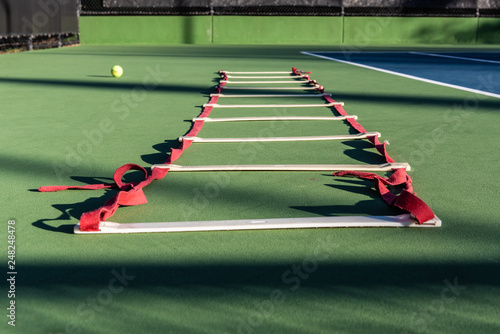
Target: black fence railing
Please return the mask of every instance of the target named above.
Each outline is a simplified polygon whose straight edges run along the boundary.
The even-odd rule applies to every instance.
[[[48,1],[34,0],[0,0],[0,52],[12,52],[44,48],[58,47],[75,44],[79,44],[79,31],[78,20],[80,4],[78,0],[52,0]]]
[[[500,1],[484,0],[81,0],[81,15],[246,15],[269,16],[400,16],[453,17],[500,17]]]

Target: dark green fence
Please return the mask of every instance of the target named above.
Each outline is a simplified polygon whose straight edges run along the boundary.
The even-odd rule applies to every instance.
[[[39,48],[57,47],[79,43],[79,31],[78,20],[80,4],[78,0],[0,0],[0,51],[8,51],[29,50]]]

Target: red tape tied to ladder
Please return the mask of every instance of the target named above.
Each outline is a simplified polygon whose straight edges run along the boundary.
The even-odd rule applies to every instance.
[[[380,176],[374,173],[351,171],[341,171],[333,173],[334,176],[351,176],[375,181],[375,187],[381,196],[387,204],[394,206],[411,213],[417,220],[421,224],[434,218],[434,214],[427,204],[419,198],[413,192],[412,181],[405,169],[396,169],[390,177],[386,178]],[[399,195],[393,194],[386,186],[399,186],[403,184],[403,190]]]
[[[110,218],[120,206],[133,206],[147,203],[147,199],[142,189],[154,180],[162,179],[168,173],[168,169],[155,168],[149,176],[144,167],[134,164],[125,164],[116,170],[113,177],[114,183],[108,184],[98,184],[79,186],[47,186],[38,188],[40,192],[49,192],[65,190],[94,190],[111,188],[118,189],[118,193],[101,207],[96,210],[84,213],[80,218],[80,231],[99,231],[100,222]],[[337,177],[344,176],[358,177],[364,179],[374,180],[376,188],[386,203],[411,213],[420,224],[434,218],[434,214],[428,206],[412,192],[411,178],[404,169],[398,169],[388,178],[384,178],[374,173],[367,173],[351,171],[342,171],[332,174]],[[171,164],[180,157],[187,148],[192,144],[192,140],[183,140],[177,148],[173,148],[165,164]],[[377,136],[367,137],[390,164],[395,161],[387,153],[387,142],[380,143]],[[139,182],[123,183],[122,178],[124,174],[132,170],[141,171],[144,175],[144,179]],[[205,121],[195,121],[191,129],[185,136],[189,137],[195,137],[203,127]],[[319,92],[324,93],[324,88],[309,78],[308,73],[292,67],[292,75],[306,75],[305,78],[316,85]],[[350,118],[346,120],[356,130],[361,133],[367,132],[355,119]],[[396,186],[403,185],[403,191],[398,195],[394,194],[388,190],[387,186]],[[206,106],[198,117],[206,117],[212,112],[213,106]],[[341,105],[334,105],[336,111],[343,116],[348,115]],[[221,93],[227,83],[223,82],[216,86],[217,93]],[[218,100],[219,96],[214,96],[210,99],[209,104],[215,104]],[[329,96],[325,95],[324,98],[329,102],[336,102]],[[223,76],[227,81],[227,74],[220,72]]]

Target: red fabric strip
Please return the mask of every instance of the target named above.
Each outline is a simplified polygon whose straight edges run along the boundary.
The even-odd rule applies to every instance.
[[[131,183],[125,184],[122,182],[122,178],[124,174],[128,171],[133,170],[142,171],[146,179],[147,175],[147,171],[142,167],[138,165],[134,164],[125,164],[117,169],[114,174],[112,179],[116,182],[115,183],[120,190],[126,190],[136,185],[137,184]]]
[[[370,136],[372,137],[367,137],[368,140],[372,142],[377,150],[383,155],[385,159],[388,163],[392,163],[395,162],[389,155],[386,147],[388,144],[388,142],[380,143],[380,142],[377,136]]]
[[[412,182],[409,176],[404,168],[400,168],[395,170],[391,176],[387,178],[382,177],[375,173],[364,172],[352,171],[340,171],[333,174],[335,176],[351,176],[358,177],[364,179],[372,180],[379,179],[383,184],[388,185],[395,186],[404,184],[406,188]]]
[[[55,192],[65,190],[96,190],[115,187],[115,185],[113,184],[90,184],[92,185],[74,186],[45,186],[39,187],[38,191],[43,192]]]
[[[293,74],[297,75],[306,74],[310,74],[313,72],[310,72],[302,71],[294,67],[292,69]]]
[[[400,208],[412,214],[417,220],[421,224],[435,217],[435,215],[425,202],[412,193],[412,181],[405,169],[396,169],[392,175],[388,178],[382,177],[374,173],[351,171],[340,171],[332,174],[335,176],[354,176],[362,179],[375,180],[375,187],[381,196],[387,204]],[[403,185],[403,191],[398,195],[394,194],[386,187],[387,185],[394,186]]]
[[[428,205],[414,194],[404,189],[403,191],[397,198],[394,202],[393,205],[404,210],[413,214],[419,223],[421,224],[434,218],[435,218],[435,215]]]
[[[200,121],[199,120],[195,121],[191,129],[186,135],[186,136],[191,137],[193,137],[197,135],[203,126],[204,125],[204,121]]]

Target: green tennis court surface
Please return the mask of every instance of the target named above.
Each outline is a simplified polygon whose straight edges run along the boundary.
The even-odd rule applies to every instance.
[[[16,220],[16,331],[23,333],[494,333],[500,328],[498,313],[500,263],[498,201],[500,99],[302,54],[325,48],[314,46],[82,46],[0,56],[2,209],[4,262],[7,266],[7,221]],[[98,208],[117,193],[114,189],[37,193],[39,186],[111,183],[115,169],[131,162],[146,167],[164,162],[171,148],[179,145],[177,138],[187,133],[219,80],[218,70],[251,71],[286,71],[293,67],[312,72],[312,76],[369,131],[380,131],[394,160],[409,163],[415,191],[443,221],[443,227],[430,229],[314,229],[81,236],[71,233],[82,213]],[[351,215],[393,215],[401,212],[387,206],[374,189],[372,181],[334,177],[328,172],[172,173],[144,188],[148,204],[121,208],[108,220],[122,223],[230,219],[249,219]],[[177,162],[182,165],[235,163],[242,164],[311,163],[384,163],[383,159],[367,141],[258,143],[253,145],[194,143]],[[206,123],[200,137],[293,136],[349,134],[349,127],[343,122]],[[261,116],[270,114],[258,109],[220,109],[214,109],[210,117]],[[273,116],[296,115],[328,116],[327,109],[274,108]],[[119,80],[109,74],[112,65],[121,64],[125,73]],[[130,172],[123,179],[127,182],[141,181],[141,172]],[[4,313],[8,315],[7,284],[3,299]],[[442,58],[428,57],[426,62],[442,64]],[[284,103],[285,99],[275,98],[268,103]],[[296,97],[293,103],[312,103]],[[237,103],[256,103],[247,99],[239,99]]]

